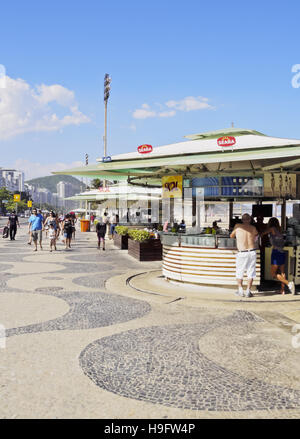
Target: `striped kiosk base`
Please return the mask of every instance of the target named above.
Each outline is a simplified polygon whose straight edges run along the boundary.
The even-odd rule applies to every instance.
[[[198,284],[221,285],[236,285],[236,279],[235,275],[236,269],[236,258],[237,250],[230,249],[210,248],[204,248],[192,246],[173,246],[163,245],[163,274],[167,279]],[[260,252],[257,250],[256,275],[253,285],[260,285]],[[243,279],[247,280],[246,274]]]

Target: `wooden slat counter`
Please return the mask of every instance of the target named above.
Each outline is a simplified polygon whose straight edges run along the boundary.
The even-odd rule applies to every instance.
[[[236,285],[236,276],[235,278],[236,266],[235,262],[237,250],[214,248],[206,248],[181,244],[181,246],[175,245],[169,245],[163,244],[163,274],[167,279],[198,284],[221,285]],[[260,285],[260,252],[257,250],[256,275],[253,285]],[[245,281],[247,281],[246,274],[244,276]]]

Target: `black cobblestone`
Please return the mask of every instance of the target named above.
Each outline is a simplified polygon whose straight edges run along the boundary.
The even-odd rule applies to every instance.
[[[40,289],[39,294],[49,294],[55,297],[62,299],[68,303],[70,310],[64,315],[58,318],[41,323],[28,325],[22,327],[7,329],[6,334],[7,337],[20,334],[59,330],[66,330],[89,329],[107,326],[132,320],[141,317],[150,312],[151,308],[149,304],[143,301],[133,299],[101,292],[94,293],[92,292],[67,292],[51,291],[51,288]]]
[[[104,389],[122,396],[179,408],[195,410],[226,411],[245,411],[296,408],[300,408],[300,391],[265,383],[258,379],[248,379],[221,366],[210,360],[200,352],[198,345],[199,338],[203,336],[208,332],[219,327],[244,323],[245,334],[249,332],[255,323],[263,320],[249,312],[237,311],[229,317],[211,320],[209,325],[207,320],[201,323],[164,326],[156,326],[129,331],[100,339],[87,346],[80,356],[80,364],[84,372],[95,384]]]
[[[71,281],[75,284],[80,285],[85,287],[94,288],[101,288],[101,289],[105,288],[105,282],[110,278],[117,275],[123,273],[119,271],[111,271],[101,274],[96,274],[93,276],[85,276],[76,278]]]

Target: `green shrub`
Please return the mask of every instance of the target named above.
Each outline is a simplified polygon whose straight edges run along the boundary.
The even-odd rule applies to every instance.
[[[158,231],[163,231],[163,227],[160,223],[157,228]]]
[[[132,229],[128,231],[128,235],[132,240],[140,242],[144,242],[150,239],[150,233],[144,230],[140,230]]]
[[[116,226],[115,228],[115,232],[116,231],[118,235],[122,236],[126,236],[128,233],[128,227],[124,226]]]

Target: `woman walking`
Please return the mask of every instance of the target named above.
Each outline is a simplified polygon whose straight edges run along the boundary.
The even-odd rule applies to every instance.
[[[280,293],[285,295],[285,286],[288,287],[292,294],[295,294],[295,287],[294,282],[290,282],[286,279],[285,270],[285,253],[283,249],[285,242],[278,219],[274,217],[269,220],[267,229],[260,235],[263,236],[268,233],[270,242],[273,247],[271,257],[271,274],[273,279],[281,282],[281,288]]]
[[[75,213],[71,214],[69,215],[71,215],[72,225],[72,239],[75,240],[76,225],[77,219]]]
[[[48,232],[49,232],[49,236],[50,252],[52,252],[52,248],[53,246],[56,250],[56,231],[53,224],[52,223],[49,227]]]
[[[54,249],[57,250],[56,245],[56,241],[59,235],[60,229],[60,227],[59,222],[55,213],[55,212],[52,211],[50,214],[51,215],[47,217],[44,222],[43,227],[44,230],[48,230],[53,226],[54,231],[55,229],[55,236],[56,237],[52,238],[52,245],[54,245]]]

